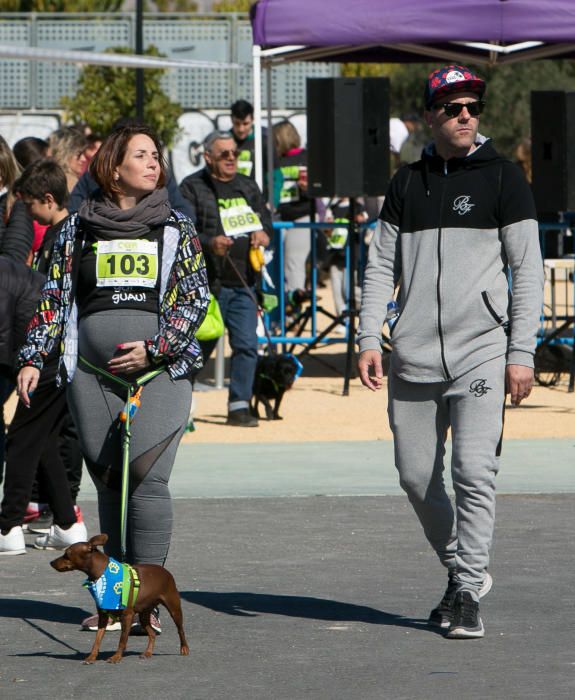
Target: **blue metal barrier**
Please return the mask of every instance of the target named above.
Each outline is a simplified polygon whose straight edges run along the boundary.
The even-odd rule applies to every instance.
[[[321,314],[326,317],[329,323],[338,319],[337,315],[326,310],[318,302],[318,253],[317,236],[319,232],[343,226],[342,224],[319,222],[283,222],[274,222],[273,261],[267,268],[275,286],[274,290],[263,282],[262,287],[263,292],[278,295],[278,308],[270,313],[264,313],[264,322],[273,344],[284,345],[309,345],[317,343],[328,344],[347,342],[348,332],[338,336],[329,336],[318,330],[318,318]],[[308,307],[304,307],[294,315],[294,319],[288,320],[286,309],[288,302],[284,278],[284,242],[285,232],[296,228],[309,229],[311,246],[310,261],[310,275],[311,297]],[[347,304],[349,299],[349,290],[352,279],[357,275],[358,285],[362,281],[366,258],[365,229],[376,227],[374,222],[358,225],[359,233],[359,253],[357,257],[357,269],[352,273],[350,266],[349,244],[343,250],[345,257],[345,298]],[[257,337],[260,343],[269,343],[266,335]]]

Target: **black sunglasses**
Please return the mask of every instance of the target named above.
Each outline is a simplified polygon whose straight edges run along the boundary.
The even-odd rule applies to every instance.
[[[475,117],[479,116],[482,113],[485,106],[485,102],[481,100],[465,103],[453,102],[435,105],[435,110],[443,109],[448,118],[458,117],[461,113],[464,107],[466,108],[470,116]]]

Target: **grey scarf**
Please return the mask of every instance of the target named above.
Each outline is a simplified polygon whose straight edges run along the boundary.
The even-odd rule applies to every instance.
[[[151,229],[165,222],[169,218],[170,212],[168,193],[165,188],[155,190],[141,199],[135,206],[129,209],[122,209],[109,197],[105,195],[84,201],[78,212],[81,222],[86,224],[98,239],[111,240],[119,238],[140,238],[149,233]]]

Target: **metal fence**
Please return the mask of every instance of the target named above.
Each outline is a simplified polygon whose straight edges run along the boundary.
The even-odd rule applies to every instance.
[[[227,109],[234,100],[241,98],[250,100],[252,96],[251,57],[252,41],[251,26],[245,16],[234,14],[217,14],[201,15],[187,13],[183,14],[144,14],[144,46],[154,45],[169,58],[241,63],[243,67],[239,70],[223,68],[219,70],[182,69],[168,70],[163,79],[163,87],[170,98],[180,103],[184,109]],[[135,13],[78,14],[62,13],[21,14],[17,13],[0,13],[0,44],[44,48],[101,52],[110,47],[133,47],[135,43]],[[53,110],[59,108],[61,96],[74,94],[80,69],[77,65],[50,62],[0,59],[0,110]],[[294,63],[274,69],[272,77],[272,104],[275,109],[301,109],[305,107],[305,78],[310,77],[333,77],[339,74],[338,64]],[[266,85],[261,86],[266,97]]]

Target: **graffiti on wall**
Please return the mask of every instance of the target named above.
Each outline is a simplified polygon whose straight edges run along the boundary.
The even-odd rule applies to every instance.
[[[179,119],[181,134],[168,155],[175,178],[178,183],[186,176],[204,167],[203,150],[203,140],[214,130],[228,130],[232,127],[229,113],[215,110],[199,110],[183,113]],[[0,114],[0,133],[12,147],[20,139],[31,136],[47,139],[52,131],[60,127],[61,123],[59,113],[31,113],[22,112],[11,114]],[[307,141],[307,129],[305,112],[284,111],[274,111],[272,118],[273,124],[287,118],[292,122],[300,134],[303,146]],[[267,115],[263,115],[262,125],[267,127]]]

